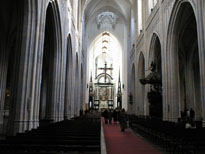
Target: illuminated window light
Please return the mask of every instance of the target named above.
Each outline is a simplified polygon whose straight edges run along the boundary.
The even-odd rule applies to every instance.
[[[107,32],[105,32],[101,35],[104,36],[106,35],[109,36],[111,35]]]

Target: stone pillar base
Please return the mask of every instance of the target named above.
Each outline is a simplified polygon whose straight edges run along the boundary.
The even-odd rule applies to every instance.
[[[24,131],[25,121],[13,121],[11,124],[9,121],[9,127],[8,125],[9,128],[7,132],[8,137],[9,136],[13,136],[17,134],[15,133],[23,133]]]

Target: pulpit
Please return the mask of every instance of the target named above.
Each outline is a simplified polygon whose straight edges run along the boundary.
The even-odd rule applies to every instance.
[[[152,62],[150,68],[151,72],[147,77],[140,79],[140,83],[144,85],[149,84],[150,84],[150,93],[149,91],[147,95],[149,102],[149,115],[155,117],[162,118],[162,84],[160,74],[156,71],[156,67],[154,62]]]

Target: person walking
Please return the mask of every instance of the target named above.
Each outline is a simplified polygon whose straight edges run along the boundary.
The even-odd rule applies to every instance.
[[[105,122],[105,124],[108,124],[108,113],[107,108],[103,113],[104,118]]]
[[[124,109],[122,109],[122,111],[120,113],[119,120],[122,133],[123,132],[124,132],[127,127],[127,116]]]
[[[112,124],[112,112],[110,108],[108,114],[109,124]]]
[[[193,122],[195,117],[195,112],[191,107],[190,112],[190,117]]]

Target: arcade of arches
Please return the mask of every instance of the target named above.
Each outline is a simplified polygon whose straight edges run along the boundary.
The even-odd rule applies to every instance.
[[[94,110],[101,111],[105,109],[124,108],[129,115],[157,117],[165,121],[177,122],[184,110],[192,108],[195,112],[195,121],[201,121],[205,127],[205,18],[205,4],[204,0],[114,0],[26,0],[16,1],[8,0],[1,2],[0,17],[1,21],[0,30],[0,135],[11,135],[38,127],[42,121],[51,121],[56,122],[78,116],[80,110]]]

